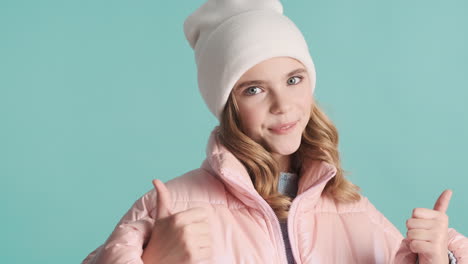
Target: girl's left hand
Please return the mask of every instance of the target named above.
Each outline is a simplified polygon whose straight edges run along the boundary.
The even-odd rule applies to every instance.
[[[439,197],[434,206],[434,210],[423,208],[417,208],[413,209],[412,217],[405,222],[408,230],[406,235],[409,242],[409,249],[414,253],[418,253],[419,263],[422,264],[444,264],[449,263],[448,250],[448,217],[446,213],[452,194],[452,190],[445,190]]]

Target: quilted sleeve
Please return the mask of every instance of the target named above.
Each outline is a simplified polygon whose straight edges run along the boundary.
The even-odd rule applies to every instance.
[[[366,196],[362,196],[363,201],[365,204],[368,217],[370,218],[375,225],[374,229],[376,234],[374,238],[379,240],[374,243],[378,242],[381,252],[385,252],[385,254],[379,254],[385,257],[384,259],[379,259],[376,263],[406,264],[416,264],[416,256],[404,254],[410,251],[405,245],[406,245],[404,237],[398,229],[378,210],[375,207],[368,199]]]
[[[82,262],[82,264],[143,264],[141,257],[143,250],[151,235],[152,229],[154,224],[155,202],[156,191],[153,189],[145,194],[136,201],[118,223],[105,243],[101,245],[89,254]]]

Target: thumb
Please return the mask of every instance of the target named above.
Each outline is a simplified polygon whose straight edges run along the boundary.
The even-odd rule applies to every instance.
[[[447,189],[440,195],[435,204],[433,209],[437,211],[439,211],[445,213],[449,205],[450,200],[452,195],[452,191],[448,189]]]
[[[158,179],[156,179],[152,181],[157,193],[156,204],[156,208],[157,212],[156,219],[163,218],[172,215],[170,208],[171,203],[171,199],[170,194],[166,186]]]

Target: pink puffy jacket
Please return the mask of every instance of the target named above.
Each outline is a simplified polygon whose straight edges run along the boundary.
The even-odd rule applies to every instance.
[[[165,183],[172,197],[172,209],[173,213],[201,206],[209,208],[212,213],[210,218],[211,222],[214,254],[211,263],[264,263],[287,264],[285,249],[278,219],[270,206],[256,191],[244,166],[216,138],[217,126],[210,136],[207,148],[207,157],[200,167]],[[397,228],[390,222],[363,195],[361,201],[350,204],[339,204],[321,194],[327,182],[334,177],[337,168],[325,162],[311,160],[303,165],[300,175],[298,194],[291,206],[288,219],[288,230],[295,263],[415,263],[416,255],[410,252],[404,238]],[[155,217],[156,191],[152,189],[137,200],[119,222],[106,242],[91,253],[83,260],[82,264],[133,264],[142,263],[141,256],[144,248],[150,237]],[[468,239],[449,227],[449,242],[448,249],[453,252],[459,264],[468,263]]]

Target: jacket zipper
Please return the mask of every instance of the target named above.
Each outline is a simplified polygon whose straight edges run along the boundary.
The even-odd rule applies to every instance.
[[[314,188],[316,187],[312,187],[300,194],[295,197],[292,202],[290,208],[288,215],[288,224],[287,228],[288,228],[289,239],[291,247],[291,251],[296,264],[302,264],[299,260],[299,255],[295,255],[295,250],[297,247],[296,242],[294,239],[293,231],[294,220],[295,218],[298,205],[304,197],[310,193],[311,193]],[[327,181],[337,173],[335,172],[330,173],[332,174],[327,175],[325,179]]]
[[[277,233],[275,231],[276,239],[279,243],[280,248],[279,252],[282,252],[282,257],[284,264],[288,264],[286,249],[283,236],[278,218],[271,207],[265,200],[261,199],[261,204],[265,212],[271,217],[268,218],[273,219],[275,227],[276,225]],[[289,240],[291,245],[291,249],[295,263],[299,264],[298,258],[299,256],[294,255],[294,251],[295,243],[291,239],[291,237],[294,238],[292,230],[293,218],[294,218],[296,209],[297,209],[297,205],[302,198],[302,196],[309,192],[308,190],[302,193],[295,198],[291,204],[289,213],[291,217],[288,215],[287,223],[287,227],[289,236]],[[294,212],[292,215],[291,212]]]
[[[296,208],[297,210],[297,205],[302,198],[302,197],[307,191],[295,197],[291,205],[287,221],[288,237],[291,245],[291,249],[295,263],[297,264],[301,263],[297,260],[300,259],[294,253],[294,249],[296,245],[292,238],[294,238],[292,226],[294,222],[293,217],[294,219]],[[274,225],[276,226],[277,232],[275,232],[276,240],[279,241],[280,248],[279,252],[282,252],[282,257],[284,264],[288,264],[285,242],[284,244],[284,238],[281,229],[279,221],[276,215],[271,207],[267,204],[269,206],[263,206],[265,211],[270,215],[270,219],[273,218]],[[263,199],[262,201],[266,203]]]
[[[279,244],[280,250],[277,251],[279,252],[283,252],[279,254],[281,254],[282,262],[286,264],[288,264],[286,252],[286,248],[284,243],[283,236],[281,230],[279,221],[276,215],[271,207],[265,200],[261,199],[261,204],[264,210],[268,215],[271,221],[272,218],[273,220],[273,225],[276,230],[275,234],[276,238],[275,240],[280,243]],[[266,204],[267,206],[264,205]]]
[[[311,192],[315,188],[313,187],[300,194],[295,197],[292,202],[290,208],[287,221],[288,236],[289,242],[290,240],[291,249],[294,260],[296,264],[300,264],[299,260],[299,256],[295,255],[293,250],[297,247],[294,239],[293,228],[294,220],[297,208],[298,205],[304,196]],[[283,258],[284,263],[288,264],[286,249],[279,221],[276,215],[271,207],[265,200],[261,199],[261,203],[265,211],[270,214],[271,217],[275,223],[277,231],[275,235],[276,235],[277,240],[279,235],[280,252]],[[327,178],[331,176],[328,174]]]
[[[278,251],[280,252],[282,261],[279,262],[281,263],[288,264],[286,252],[286,248],[284,242],[281,230],[279,221],[276,215],[271,207],[258,193],[259,192],[255,192],[255,195],[261,206],[263,210],[264,214],[266,214],[271,223],[273,220],[273,228],[276,228],[276,233],[274,230],[275,240],[277,242],[279,242],[279,246],[280,248]],[[248,188],[243,188],[246,189]]]
[[[285,244],[283,238],[279,221],[274,211],[268,203],[257,193],[256,194],[257,198],[263,210],[267,215],[270,220],[270,222],[274,222],[273,227],[277,229],[275,233],[277,244],[278,242],[280,247],[279,251],[281,255],[282,261],[283,263],[288,264]],[[296,196],[296,197],[291,204],[289,213],[294,212],[294,214],[291,214],[291,217],[288,216],[287,225],[289,237],[293,237],[294,238],[292,230],[293,219],[295,215],[295,211],[297,210],[297,205],[307,193],[312,192],[313,187],[300,194]],[[294,260],[296,264],[300,264],[299,260],[299,256],[294,255],[294,249],[296,246],[295,241],[288,238],[290,242],[291,246],[291,250],[293,255]]]
[[[292,201],[288,215],[288,222],[287,226],[289,239],[291,247],[291,251],[296,264],[300,264],[299,259],[299,255],[298,257],[295,253],[296,244],[294,240],[293,228],[294,220],[296,214],[297,206],[300,201],[302,197],[307,191],[303,193],[295,197],[296,198]]]

